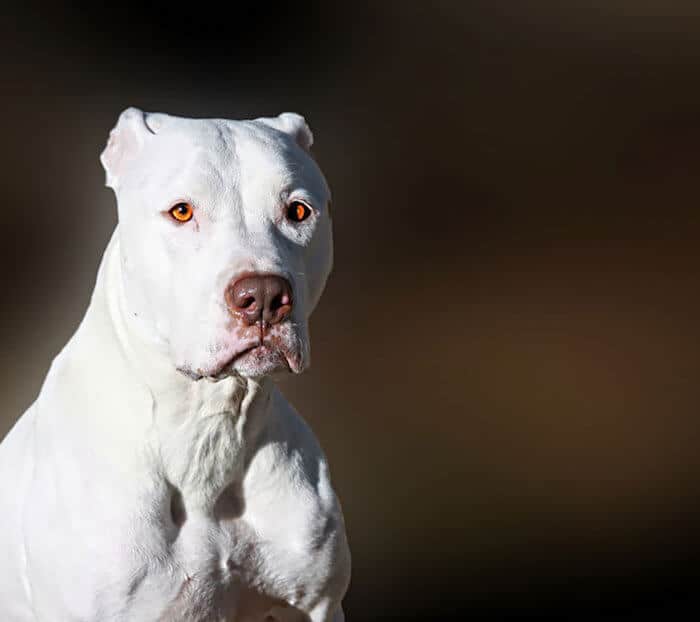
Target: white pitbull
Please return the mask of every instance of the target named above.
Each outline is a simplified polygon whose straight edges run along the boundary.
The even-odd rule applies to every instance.
[[[313,434],[273,384],[269,375],[282,371],[302,372],[309,360],[308,318],[321,293],[333,262],[328,186],[309,152],[313,137],[302,116],[289,113],[253,121],[193,120],[129,109],[122,113],[101,158],[118,203],[119,224],[105,252],[89,308],[75,335],[54,361],[37,399],[0,445],[0,614],[1,622],[224,621],[303,620],[312,622],[344,620],[340,603],[349,582],[350,561],[341,510],[331,486],[327,463]]]

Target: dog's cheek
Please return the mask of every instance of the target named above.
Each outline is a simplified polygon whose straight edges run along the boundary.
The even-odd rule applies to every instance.
[[[194,370],[206,367],[211,357],[211,352],[216,350],[216,344],[211,327],[218,323],[205,317],[197,318],[196,309],[190,306],[191,304],[183,304],[179,306],[173,306],[179,311],[172,317],[169,340],[173,359],[176,366],[186,365]],[[205,311],[201,310],[201,315],[205,316]],[[178,304],[177,300],[174,305]]]
[[[178,312],[173,319],[171,349],[176,362],[181,365],[185,360],[192,369],[205,371],[215,369],[221,361],[230,359],[241,340],[240,331],[231,330],[231,319],[221,301],[217,299],[215,288],[200,281],[198,288],[188,294],[180,292],[179,296],[175,297]]]
[[[158,280],[138,265],[143,265],[142,259],[127,252],[122,258],[122,270],[126,300],[126,307],[131,315],[139,320],[153,336],[163,340],[167,335],[167,328],[163,326],[163,320],[156,311],[159,305],[158,301],[160,294],[154,283]]]
[[[307,319],[316,306],[325,287],[326,282],[331,270],[333,261],[333,248],[331,224],[327,217],[320,223],[314,237],[304,253],[304,272],[306,276],[306,303],[305,316]]]

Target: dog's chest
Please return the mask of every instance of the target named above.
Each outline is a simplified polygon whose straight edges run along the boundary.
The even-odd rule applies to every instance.
[[[285,530],[285,521],[293,515],[306,512],[305,503],[287,499],[261,505],[246,495],[245,481],[249,464],[259,452],[248,446],[255,431],[250,421],[212,405],[216,403],[208,400],[206,409],[159,434],[153,457],[160,461],[160,476],[149,482],[141,495],[141,504],[131,528],[131,580],[125,587],[133,609],[127,619],[198,620],[263,620],[273,607],[282,605],[289,614],[308,590],[304,586],[314,580],[305,572],[309,559],[290,546],[296,538]],[[277,519],[280,529],[261,529],[260,516],[265,524]]]
[[[235,479],[242,480],[246,451],[251,452],[261,423],[254,420],[262,418],[265,404],[256,399],[255,391],[246,394],[245,389],[235,378],[217,383],[195,383],[183,394],[174,392],[154,401],[155,421],[148,443],[152,471],[161,472],[167,482],[188,500],[190,506],[204,511],[210,510],[225,488]]]
[[[149,552],[142,549],[135,565],[138,584],[129,586],[131,609],[125,619],[183,621],[258,620],[263,621],[274,607],[281,606],[293,612],[293,602],[304,594],[304,575],[285,572],[285,558],[289,553],[281,542],[264,542],[256,535],[254,527],[243,517],[218,519],[212,516],[188,515],[173,535],[169,530],[153,532],[148,539],[155,544]],[[273,557],[280,566],[273,568],[271,561]]]

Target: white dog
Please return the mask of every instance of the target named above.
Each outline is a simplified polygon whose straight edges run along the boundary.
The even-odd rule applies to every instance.
[[[328,185],[308,152],[313,138],[302,116],[290,113],[252,121],[194,120],[128,109],[122,113],[101,158],[118,203],[119,224],[105,252],[89,308],[77,332],[54,361],[38,397],[0,446],[0,621],[60,622],[273,620],[342,621],[341,600],[349,583],[350,561],[341,512],[330,482],[327,463],[312,433],[272,383],[269,375],[282,371],[302,372],[309,360],[308,318],[321,293],[333,262]]]

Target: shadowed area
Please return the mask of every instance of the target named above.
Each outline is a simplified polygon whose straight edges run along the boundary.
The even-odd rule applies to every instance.
[[[50,362],[79,323],[90,296],[99,259],[117,218],[98,158],[119,112],[128,105],[189,116],[248,118],[293,110],[305,115],[316,137],[313,150],[332,187],[336,267],[311,325],[313,362],[310,372],[284,382],[283,390],[309,422],[325,448],[345,513],[355,569],[346,609],[348,620],[480,618],[528,613],[564,619],[668,614],[692,606],[692,570],[699,560],[700,423],[698,419],[700,218],[695,202],[700,156],[700,8],[690,1],[450,2],[268,3],[214,13],[197,4],[177,12],[165,3],[115,8],[80,1],[69,6],[22,4],[0,28],[3,44],[2,151],[0,155],[5,217],[0,233],[3,287],[0,308],[0,435],[33,400]]]

